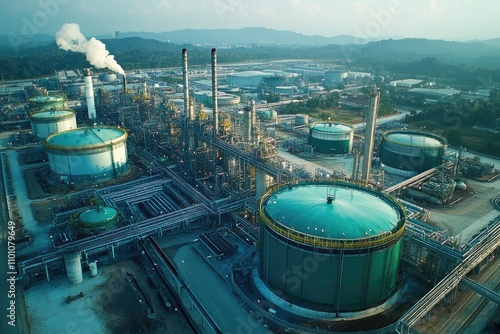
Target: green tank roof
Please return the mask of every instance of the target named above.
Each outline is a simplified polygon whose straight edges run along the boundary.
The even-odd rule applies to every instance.
[[[399,220],[403,218],[397,204],[392,202],[383,195],[364,188],[343,186],[335,186],[331,184],[308,184],[282,188],[269,196],[264,204],[264,209],[271,219],[299,232],[324,238],[345,239],[356,239],[376,236],[392,231],[397,227]],[[336,195],[332,203],[327,203],[327,193]]]
[[[100,225],[105,223],[109,221],[115,220],[117,215],[117,211],[110,207],[102,207],[98,208],[95,208],[87,210],[81,213],[79,217],[82,222],[87,225]]]
[[[313,131],[318,131],[334,133],[344,133],[348,132],[353,131],[353,128],[350,126],[338,123],[318,123],[313,126]]]
[[[74,111],[70,110],[43,110],[45,111],[35,112],[31,114],[31,118],[37,120],[50,120],[64,118],[74,115]]]
[[[424,134],[416,132],[390,132],[385,135],[387,140],[396,144],[407,146],[416,147],[420,147],[437,148],[442,147],[445,143],[445,139],[439,140],[437,136]]]
[[[30,99],[31,102],[36,103],[42,103],[59,102],[64,101],[67,99],[63,96],[38,96]]]
[[[70,149],[74,148],[76,149],[100,147],[126,139],[127,135],[126,131],[124,129],[108,127],[91,127],[87,128],[79,128],[56,133],[49,136],[46,140],[46,146],[53,148]]]

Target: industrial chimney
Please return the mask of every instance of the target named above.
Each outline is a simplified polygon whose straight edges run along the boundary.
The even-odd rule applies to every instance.
[[[123,74],[123,93],[125,97],[127,90],[127,85],[126,76],[127,75]]]
[[[183,65],[182,69],[183,77],[183,87],[184,107],[184,111],[185,115],[190,121],[194,120],[194,115],[191,114],[191,112],[189,104],[189,91],[188,74],[187,55],[187,51],[186,49],[182,49],[182,53]]]
[[[217,67],[216,50],[214,47],[211,52],[212,77],[212,84],[213,118],[213,136],[216,137],[218,133],[219,125],[218,101],[217,82]]]
[[[369,102],[368,106],[366,126],[365,135],[365,139],[363,156],[362,181],[367,182],[369,181],[370,171],[372,163],[374,140],[375,130],[378,111],[379,106],[380,94],[379,89],[374,85],[370,92]]]
[[[194,120],[195,116],[195,113],[194,109],[195,105],[194,100],[191,96],[189,99],[189,116],[190,120]]]
[[[252,114],[253,106],[255,103],[254,99],[253,101],[252,99],[250,108],[245,108],[244,113],[245,111],[244,117],[245,115],[244,130],[244,141],[249,142],[251,142],[252,138]]]
[[[88,116],[89,120],[95,119],[96,117],[96,113],[94,96],[94,92],[92,80],[92,76],[90,68],[86,68],[88,69],[85,69],[85,76],[84,80],[85,86],[85,93],[87,105],[88,112]]]
[[[258,145],[259,143],[258,133],[257,128],[257,110],[256,105],[254,100],[252,100],[251,103],[251,132],[252,142],[254,145]]]

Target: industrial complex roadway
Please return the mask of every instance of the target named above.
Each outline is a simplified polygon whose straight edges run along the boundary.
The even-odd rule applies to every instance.
[[[465,253],[465,257],[463,261],[434,287],[421,299],[401,317],[397,324],[397,332],[401,334],[406,333],[410,333],[411,328],[415,326],[420,319],[429,314],[432,308],[444,298],[449,293],[460,284],[463,278],[475,267],[480,263],[500,245],[500,218],[499,218],[485,231],[486,235],[475,244],[470,250]],[[484,296],[490,298],[498,303],[500,297],[494,292],[489,290]],[[468,280],[466,284],[474,289],[474,287]],[[482,288],[475,291],[480,293],[486,289]]]

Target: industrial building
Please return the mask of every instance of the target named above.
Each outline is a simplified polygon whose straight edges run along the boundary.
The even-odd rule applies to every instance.
[[[265,78],[269,78],[275,75],[272,73],[260,71],[242,71],[244,72],[228,73],[227,78],[228,85],[232,85],[240,87],[250,88],[254,89],[258,87]]]
[[[449,88],[412,88],[408,90],[408,94],[422,95],[428,99],[428,101],[438,101],[442,99],[448,98],[456,94],[460,94],[460,91],[455,89]]]
[[[415,87],[419,85],[423,82],[423,80],[415,79],[403,79],[401,80],[394,80],[389,83],[391,86],[403,88],[411,88]]]
[[[280,95],[284,95],[283,96],[296,94],[298,91],[297,87],[293,86],[276,86],[274,89],[275,92]]]

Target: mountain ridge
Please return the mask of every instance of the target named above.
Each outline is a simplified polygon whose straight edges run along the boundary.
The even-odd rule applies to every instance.
[[[333,44],[340,45],[366,45],[370,43],[388,40],[432,40],[434,39],[411,38],[399,36],[387,36],[376,38],[360,38],[350,35],[338,35],[331,37],[327,37],[320,35],[309,35],[283,30],[278,30],[261,27],[247,27],[236,29],[183,29],[160,32],[134,31],[120,32],[120,38],[137,37],[176,44],[188,44],[211,47],[227,47],[257,45],[296,46],[315,46],[319,47]],[[13,36],[0,35],[0,46],[9,47],[26,47],[49,44],[54,41],[56,37],[46,34],[35,34],[37,35],[19,36],[15,40]],[[479,43],[500,49],[500,37],[486,40],[473,40],[462,42],[443,40],[433,40],[445,42],[468,44]],[[94,36],[99,39],[114,39],[111,34],[103,34]]]

